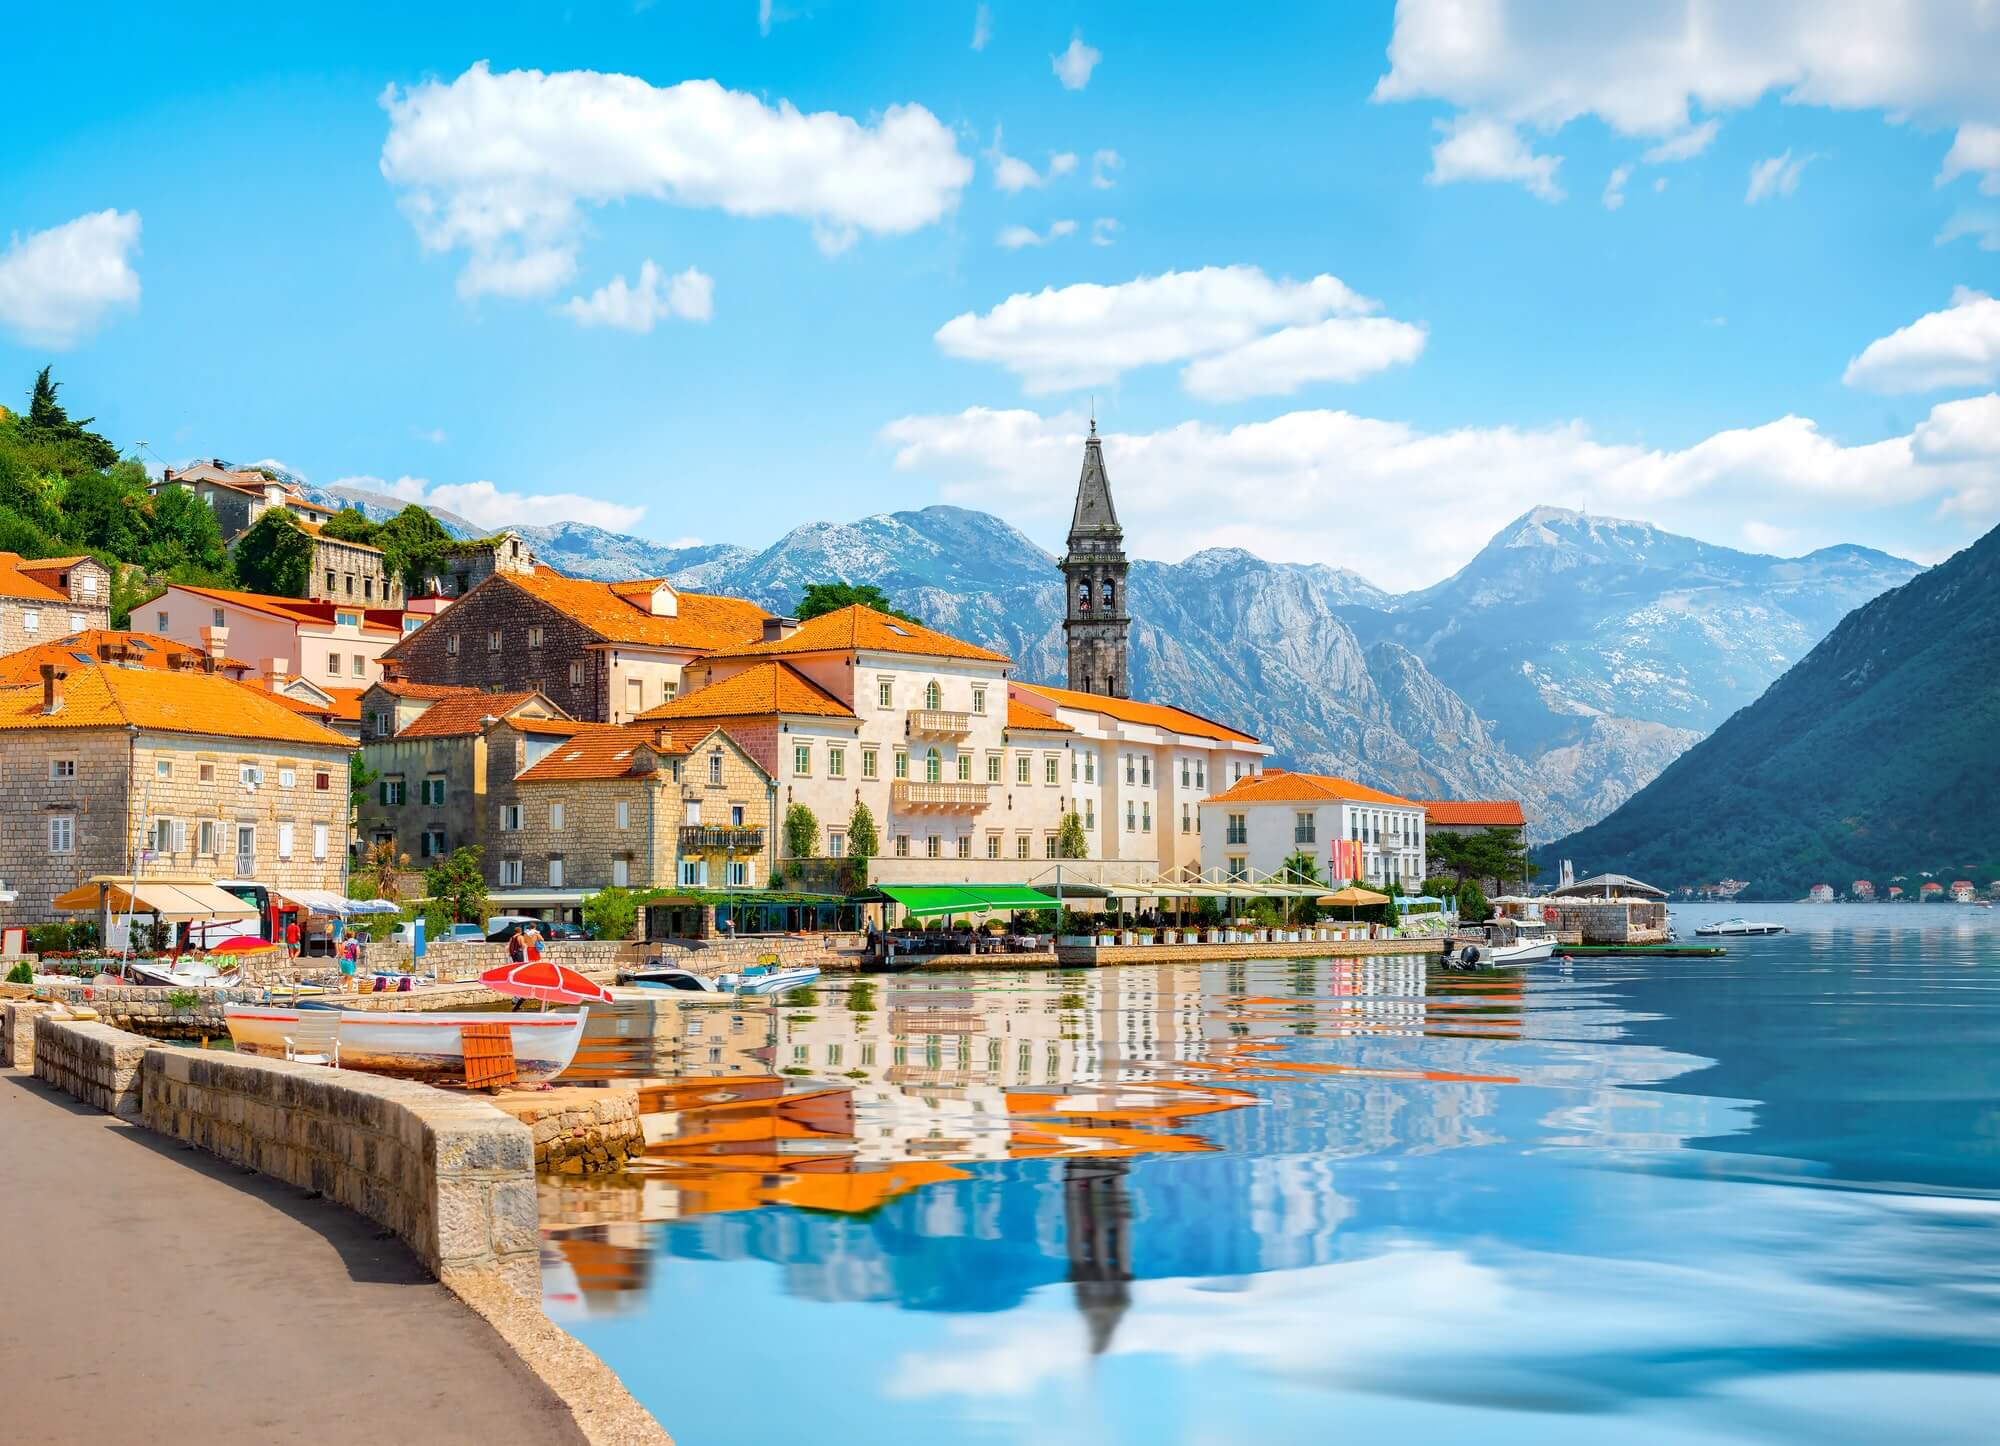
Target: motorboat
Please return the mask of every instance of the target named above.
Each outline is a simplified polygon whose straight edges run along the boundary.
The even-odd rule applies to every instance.
[[[530,1086],[556,1078],[570,1065],[582,1038],[587,1011],[514,1013],[496,1011],[406,1012],[371,1012],[337,1009],[338,1062],[344,1068],[429,1082],[462,1080],[466,1072],[464,1030],[470,1026],[504,1026],[509,1032],[517,1083]],[[286,1058],[286,1039],[323,1033],[328,1008],[228,1004],[223,1012],[237,1051],[269,1058]]]
[[[199,959],[133,960],[127,967],[132,978],[143,984],[181,989],[212,989],[236,987],[240,981],[234,969],[225,971]]]
[[[632,984],[696,994],[725,995],[776,995],[811,984],[821,976],[817,966],[780,967],[771,965],[753,965],[737,973],[725,973],[708,976],[675,966],[655,965],[632,973],[627,977]]]
[[[1790,932],[1785,926],[1776,923],[1752,921],[1744,918],[1735,918],[1698,926],[1694,932],[1700,937],[1728,937],[1774,935]]]

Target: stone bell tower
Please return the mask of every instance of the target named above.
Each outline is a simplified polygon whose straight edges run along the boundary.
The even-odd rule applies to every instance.
[[[1064,626],[1068,658],[1068,687],[1077,691],[1115,697],[1129,697],[1128,641],[1129,625],[1125,595],[1128,564],[1122,548],[1122,530],[1116,516],[1093,417],[1086,444],[1067,551],[1061,563],[1067,587]]]

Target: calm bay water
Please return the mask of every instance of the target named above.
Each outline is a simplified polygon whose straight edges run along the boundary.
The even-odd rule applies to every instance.
[[[1679,928],[1736,911],[1780,919],[1794,934],[1731,942],[1723,960],[1587,961],[1473,979],[1394,959],[835,981],[783,1009],[664,1006],[591,1052],[599,1071],[651,1073],[646,1163],[619,1180],[544,1186],[546,1308],[609,1362],[685,1446],[762,1442],[1299,1442],[1369,1436],[1408,1441],[1990,1441],[2000,1401],[2000,912],[1937,906],[1676,908]]]

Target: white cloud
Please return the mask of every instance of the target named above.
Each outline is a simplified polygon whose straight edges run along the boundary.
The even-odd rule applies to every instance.
[[[1228,351],[1190,363],[1182,374],[1187,393],[1208,401],[1233,401],[1258,396],[1294,394],[1304,384],[1319,382],[1352,382],[1395,365],[1415,362],[1428,340],[1423,327],[1383,317],[1337,317],[1310,324],[1286,327]]]
[[[1047,172],[1038,172],[1031,163],[1006,154],[1002,142],[1002,128],[996,125],[992,144],[985,154],[993,171],[993,183],[996,189],[1012,194],[1024,189],[1044,187],[1050,180],[1074,172],[1079,164],[1077,155],[1071,152],[1051,153]]]
[[[1787,197],[1795,193],[1804,168],[1814,157],[1811,153],[1794,159],[1791,149],[1757,162],[1751,165],[1745,199],[1745,204],[1755,204],[1772,196]]]
[[[432,484],[428,479],[406,476],[390,481],[374,476],[344,476],[331,485],[383,493],[405,501],[460,514],[481,526],[494,528],[525,523],[541,524],[554,520],[576,521],[616,531],[631,531],[643,518],[646,507],[614,503],[570,492],[532,494],[502,490],[488,480],[459,484]]]
[[[771,31],[773,0],[759,0],[758,7],[758,28],[761,36],[768,36]]]
[[[430,429],[413,429],[413,434],[416,439],[428,442],[434,445],[444,445],[448,439],[447,433],[441,428]]]
[[[934,336],[941,350],[957,358],[997,363],[1018,375],[1028,393],[1040,393],[1112,381],[1136,367],[1223,357],[1278,329],[1303,328],[1332,319],[1353,322],[1380,308],[1327,273],[1303,282],[1270,278],[1257,267],[1239,265],[1160,274],[1114,285],[1084,283],[1011,296],[987,313],[964,313],[943,325]],[[1264,387],[1283,391],[1386,350],[1383,329],[1347,326],[1291,336],[1211,369],[1184,377],[1191,388],[1199,384],[1236,396],[1254,378]],[[1283,385],[1282,366],[1288,359],[1304,369],[1289,385]],[[1420,351],[1422,331],[1392,322],[1414,336]]]
[[[141,225],[140,213],[109,210],[84,215],[46,230],[15,236],[0,257],[0,325],[26,344],[62,349],[72,346],[97,327],[111,308],[137,305],[142,287],[130,260],[137,249]]]
[[[1046,234],[1037,232],[1030,227],[1019,225],[1010,226],[1001,231],[996,239],[997,244],[1006,249],[1017,249],[1028,246],[1037,246],[1075,234],[1078,224],[1069,218],[1052,222]]]
[[[1624,204],[1625,199],[1624,188],[1630,178],[1633,169],[1629,164],[1616,168],[1611,172],[1602,195],[1602,203],[1607,209],[1616,210]]]
[[[1943,186],[1961,174],[1976,173],[1981,175],[1979,190],[1986,195],[2000,195],[2000,125],[1970,124],[1960,127],[1935,183]]]
[[[1943,245],[1967,236],[1973,237],[1981,251],[2000,251],[2000,213],[1961,212],[1951,218],[1935,239],[1935,244]]]
[[[1644,163],[1654,165],[1682,162],[1699,155],[1711,144],[1719,130],[1720,120],[1710,119],[1662,142],[1646,150],[1641,158]]]
[[[1107,247],[1115,244],[1116,234],[1121,228],[1121,223],[1114,218],[1096,218],[1092,224],[1090,236],[1091,243],[1096,246]]]
[[[1931,313],[1869,344],[1847,367],[1842,380],[1848,385],[1884,393],[1904,393],[1956,387],[1965,388],[2000,384],[2000,300],[1962,287],[1954,291],[1949,308]]]
[[[1083,89],[1088,83],[1094,69],[1101,59],[1101,52],[1083,43],[1080,30],[1075,32],[1067,49],[1059,54],[1051,56],[1052,69],[1064,88],[1074,91]]]
[[[1111,189],[1116,183],[1109,173],[1122,167],[1124,161],[1114,149],[1104,148],[1094,151],[1089,183],[1096,189]]]
[[[607,326],[639,333],[649,333],[658,321],[671,318],[705,322],[712,318],[713,279],[692,267],[668,279],[650,258],[643,262],[636,285],[629,285],[621,274],[586,297],[572,297],[559,309],[582,326]]]
[[[1794,543],[1797,535],[1794,529],[1771,524],[1758,519],[1747,519],[1742,526],[1743,537],[1748,544],[1759,551],[1769,553],[1779,553]]]
[[[1555,176],[1561,157],[1535,154],[1514,126],[1488,117],[1470,115],[1436,123],[1442,137],[1432,149],[1432,168],[1426,179],[1433,185],[1466,180],[1519,181],[1537,198],[1551,202],[1563,200],[1564,194]]]
[[[863,233],[899,236],[936,222],[953,209],[973,170],[951,130],[918,104],[891,105],[869,124],[829,110],[808,114],[700,79],[662,88],[632,76],[585,71],[492,73],[482,61],[452,81],[386,88],[380,100],[391,121],[379,164],[427,250],[468,253],[459,284],[462,294],[545,295],[573,277],[585,207],[641,197],[748,217],[788,216],[808,221],[823,252],[838,252]]]
[[[970,44],[974,51],[983,51],[989,41],[991,32],[991,14],[989,4],[981,3],[976,8],[973,31]]]
[[[1190,421],[1149,433],[1106,435],[1106,454],[1113,473],[1136,481],[1120,492],[1122,517],[1134,555],[1177,558],[1205,546],[1238,545],[1276,560],[1341,562],[1364,571],[1392,556],[1407,585],[1426,585],[1460,567],[1506,522],[1541,503],[1638,516],[1702,537],[1746,513],[1787,517],[1811,546],[1843,540],[1864,511],[1933,501],[1960,514],[1975,510],[2000,458],[2000,396],[1947,403],[1909,434],[1852,445],[1829,438],[1809,419],[1790,415],[1757,427],[1723,430],[1680,450],[1599,441],[1581,421],[1542,427],[1466,427],[1437,431],[1331,410],[1302,410],[1228,428]],[[1072,468],[1086,420],[1079,414],[976,408],[953,414],[902,417],[882,429],[899,469],[936,478],[948,499],[1058,525],[1065,500],[1047,482]]]
[[[1466,113],[1552,134],[1577,118],[1593,114],[1620,135],[1670,139],[1693,134],[1695,108],[1710,113],[1747,108],[1769,93],[1793,104],[1884,111],[1889,119],[1955,127],[2000,123],[2000,26],[1983,0],[1766,0],[1744,5],[1720,0],[1662,0],[1641,6],[1605,6],[1594,0],[1399,0],[1388,56],[1389,69],[1373,91],[1376,101],[1440,100]]]

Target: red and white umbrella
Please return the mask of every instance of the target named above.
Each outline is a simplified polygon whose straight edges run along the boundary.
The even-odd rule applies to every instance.
[[[484,972],[480,977],[480,983],[497,992],[519,998],[534,999],[547,1003],[572,1004],[610,1001],[612,997],[607,990],[579,972],[550,960],[513,963]]]

